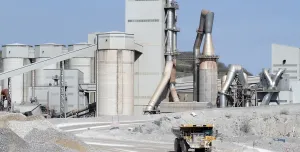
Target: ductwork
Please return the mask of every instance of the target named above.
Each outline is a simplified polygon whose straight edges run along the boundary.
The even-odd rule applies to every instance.
[[[223,77],[222,75],[221,82],[221,89],[223,87],[225,82],[226,82],[227,76],[228,75],[224,75]]]
[[[279,69],[279,70],[272,79],[270,74],[267,69],[263,69],[263,74],[267,81],[268,85],[268,90],[276,90],[277,86],[282,75],[285,71],[285,69]],[[270,92],[266,94],[263,99],[261,105],[269,105],[271,99],[274,93],[275,92]]]
[[[227,72],[227,76],[226,80],[223,85],[220,92],[220,108],[223,108],[227,106],[227,102],[226,95],[229,88],[236,76],[238,78],[240,83],[245,87],[247,87],[247,75],[243,72],[243,68],[239,65],[231,65],[233,64],[229,65],[229,71]]]
[[[208,12],[205,17],[204,30],[205,37],[203,49],[202,53],[196,58],[199,58],[200,64],[199,62],[199,67],[198,84],[199,88],[197,89],[199,93],[198,96],[199,99],[198,102],[207,102],[212,105],[216,103],[215,102],[217,98],[217,91],[218,91],[217,87],[218,69],[217,62],[218,58],[215,54],[212,38],[212,30],[213,26],[214,14],[213,12]]]
[[[193,83],[193,100],[195,101],[199,101],[199,70],[198,66],[200,62],[198,56],[200,55],[200,51],[201,45],[204,35],[204,28],[206,17],[206,15],[211,11],[206,10],[202,10],[201,12],[200,19],[199,28],[198,26],[197,35],[194,44],[193,50],[194,58],[194,66]]]
[[[263,75],[266,79],[269,86],[273,85],[272,84],[272,79],[267,69],[263,69]]]
[[[175,58],[177,51],[177,31],[173,31],[173,52],[172,50],[173,56],[173,66],[171,74],[170,83],[170,90],[171,96],[173,100],[173,102],[180,102],[176,89],[175,85],[176,83],[176,58]],[[177,20],[176,11],[174,14],[174,26],[175,26],[177,21],[176,18]]]
[[[175,86],[176,80],[176,59],[173,59],[173,64],[170,80],[170,90],[171,96],[173,100],[173,102],[180,102],[177,93]]]
[[[166,38],[167,36],[166,43],[166,52],[165,50],[166,58],[166,64],[164,74],[150,101],[144,110],[144,114],[149,114],[156,113],[157,109],[156,109],[160,102],[159,100],[162,95],[163,92],[168,86],[170,90],[170,92],[174,102],[179,102],[179,99],[176,90],[175,86],[176,76],[176,60],[173,56],[175,55],[177,47],[177,39],[176,28],[175,23],[176,25],[175,18],[175,8],[169,7],[168,7],[167,12],[167,23],[166,28],[167,26],[167,31]],[[174,0],[167,0],[167,6],[171,6],[174,4]]]
[[[156,110],[157,109],[155,109],[157,105],[159,105],[158,101],[161,95],[168,83],[170,79],[172,69],[173,65],[173,61],[167,61],[165,69],[163,76],[163,77],[160,82],[153,95],[146,108],[145,107],[145,112],[151,113],[152,112]]]

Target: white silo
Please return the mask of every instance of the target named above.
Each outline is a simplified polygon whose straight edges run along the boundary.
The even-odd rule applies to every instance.
[[[92,64],[93,60],[92,59],[94,56],[94,51],[91,50],[95,48],[96,47],[90,47],[88,52],[88,50],[84,53],[76,57],[70,59],[69,62],[69,69],[77,69],[84,73],[84,83],[92,83],[92,71],[93,69]],[[68,46],[68,51],[72,51],[82,49],[90,46],[93,44],[83,43],[76,43],[78,44],[73,44]]]
[[[136,50],[136,46],[134,42],[134,37],[132,34],[128,34],[121,32],[111,32],[107,33],[98,34],[98,50],[96,54],[96,68],[97,101],[97,116],[104,115],[133,115],[134,111],[134,86],[133,82],[134,78],[134,66],[135,56]]]
[[[65,48],[66,50],[65,45],[64,45],[52,43],[45,43],[47,44],[36,45],[35,48],[35,52],[36,62],[42,61],[58,55],[62,53]],[[57,63],[50,65],[40,69],[35,70],[35,79],[34,77],[35,82],[35,86],[48,86],[50,82],[46,82],[45,79],[44,69],[57,69],[59,64],[60,63]]]
[[[32,46],[23,44],[15,43],[13,44],[4,45],[2,46],[3,50],[2,54],[3,62],[3,71],[8,71],[22,67],[22,66],[30,63],[29,60],[29,50],[32,49]],[[31,74],[25,73],[23,74],[11,77],[11,99],[13,103],[19,104],[27,99],[24,98],[26,97],[25,92],[27,93],[28,87],[30,85],[30,81],[28,77]],[[3,89],[9,88],[8,87],[8,79],[3,80]]]

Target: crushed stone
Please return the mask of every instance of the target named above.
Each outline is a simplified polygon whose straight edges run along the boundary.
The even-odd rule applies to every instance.
[[[299,151],[300,147],[300,116],[299,105],[290,105],[286,106],[282,105],[283,106],[277,106],[242,108],[209,109],[202,110],[168,114],[161,114],[159,119],[139,125],[134,125],[127,128],[114,129],[100,134],[106,134],[116,138],[123,139],[150,140],[172,142],[175,137],[171,132],[171,128],[180,126],[182,124],[197,124],[201,125],[206,124],[210,124],[214,125],[214,129],[218,131],[218,141],[216,141],[218,146],[217,152],[223,144],[223,151],[227,151],[236,145],[235,143],[242,143],[246,146],[252,146],[275,151]],[[249,151],[248,147],[243,147],[244,150],[241,150],[241,146],[235,146],[238,148],[234,151]],[[285,142],[280,141],[276,141],[276,139],[284,139]],[[228,142],[232,144],[232,146],[228,146]]]
[[[60,152],[92,152],[96,150],[81,141],[71,134],[62,132],[51,123],[47,120],[40,116],[27,117],[21,114],[13,113],[8,113],[0,112],[0,151],[3,152],[47,152],[51,151]]]

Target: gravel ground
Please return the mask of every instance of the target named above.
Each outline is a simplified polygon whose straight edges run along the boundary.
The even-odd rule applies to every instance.
[[[0,151],[3,152],[65,152],[90,152],[97,151],[86,144],[77,139],[74,135],[62,132],[51,123],[42,117],[40,116],[30,117],[26,117],[21,114],[7,113],[0,113]]]
[[[213,146],[214,152],[262,152],[260,151],[268,152],[267,150],[279,152],[287,151],[292,152],[297,152],[300,148],[300,110],[300,104],[289,105],[260,107],[240,108],[210,109],[168,114],[163,114],[152,116],[120,116],[119,121],[126,121],[149,120],[149,121],[140,125],[132,125],[118,128],[91,130],[81,132],[78,136],[102,139],[111,139],[139,141],[152,141],[164,143],[172,143],[175,137],[171,132],[171,127],[177,127],[182,124],[213,124],[215,129],[219,131],[218,140],[214,141]],[[33,151],[38,152],[54,151],[61,152],[65,151],[69,152],[82,151],[100,151],[94,149],[82,142],[76,137],[69,133],[64,133],[53,125],[71,125],[90,122],[111,122],[114,118],[110,116],[97,118],[63,119],[55,119],[48,121],[41,117],[26,117],[20,114],[0,113],[0,151],[7,152],[29,152]]]
[[[249,147],[256,148],[260,148],[278,152],[285,151],[299,151],[300,147],[300,143],[299,139],[300,135],[300,118],[299,120],[300,112],[300,104],[296,104],[294,105],[270,106],[262,107],[240,108],[212,109],[207,109],[199,111],[195,111],[167,114],[161,114],[159,118],[154,121],[148,122],[141,125],[137,125],[125,128],[115,129],[109,131],[97,130],[99,131],[92,130],[81,133],[80,136],[92,136],[96,138],[98,136],[102,138],[106,136],[110,138],[139,140],[169,142],[173,142],[175,136],[171,132],[171,128],[179,126],[181,124],[213,124],[215,129],[219,131],[218,140],[214,142],[215,151],[250,151]],[[253,151],[258,151],[254,149]]]

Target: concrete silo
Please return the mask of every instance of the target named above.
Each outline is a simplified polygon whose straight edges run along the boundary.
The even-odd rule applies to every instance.
[[[96,55],[96,71],[97,103],[97,116],[104,115],[133,115],[134,111],[134,62],[138,57],[140,52],[136,51],[136,45],[134,41],[134,35],[121,32],[108,32],[108,33],[97,34],[98,48]]]
[[[3,62],[3,72],[12,70],[17,69],[27,64],[30,64],[29,57],[29,52],[32,48],[32,46],[23,44],[16,43],[12,44],[2,45],[3,50],[2,54]],[[31,75],[30,72],[19,75],[15,76],[14,76],[10,79],[11,81],[11,99],[13,103],[18,104],[19,104],[27,99],[26,98],[27,92],[31,82],[30,79]],[[8,83],[8,79],[3,80],[3,87],[1,88],[5,89],[9,88]]]
[[[69,68],[72,69],[77,69],[84,73],[84,83],[92,83],[92,72],[93,68],[92,64],[93,60],[92,59],[94,56],[94,52],[92,51],[86,51],[89,53],[85,53],[77,57],[71,58],[69,61]],[[92,45],[93,44],[83,43],[79,43],[77,44],[73,44],[68,46],[68,51],[72,51],[82,49]],[[93,47],[92,47],[88,49],[93,49]]]

